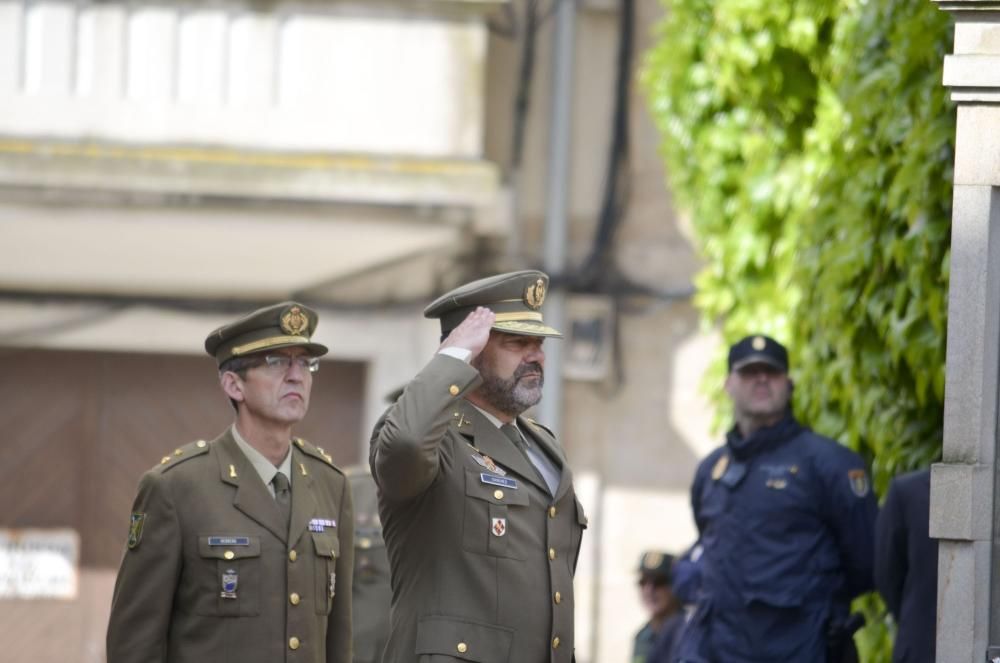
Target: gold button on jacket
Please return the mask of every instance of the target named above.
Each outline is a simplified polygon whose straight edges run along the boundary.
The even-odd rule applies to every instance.
[[[181,663],[211,661],[351,663],[351,607],[354,522],[347,479],[310,444],[292,445],[291,527],[286,529],[271,494],[228,431],[219,438],[200,447],[193,444],[143,476],[132,512],[145,514],[138,543],[125,552],[116,583],[107,637],[107,663]],[[309,529],[310,519],[336,520],[336,525],[318,533]],[[224,576],[231,586],[233,597],[221,597]],[[330,598],[330,574],[335,574],[335,594]],[[223,546],[211,537],[225,538]]]
[[[383,663],[413,663],[424,660],[453,660],[459,642],[468,648],[463,659],[525,663],[570,663],[573,653],[573,576],[586,519],[574,492],[572,473],[562,448],[548,430],[522,417],[516,422],[528,441],[549,456],[562,474],[555,496],[523,455],[500,430],[467,401],[450,398],[447,388],[454,383],[466,394],[480,383],[477,369],[440,354],[412,381],[374,429],[370,457],[373,475],[380,488],[380,511],[394,582],[398,589]],[[495,475],[484,455],[505,473],[502,494],[481,475]],[[550,546],[559,553],[554,561],[547,559]],[[556,649],[551,644],[558,635],[562,644]],[[561,603],[552,601],[558,587]]]

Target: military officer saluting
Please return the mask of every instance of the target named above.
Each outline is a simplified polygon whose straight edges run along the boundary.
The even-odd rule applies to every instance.
[[[291,435],[291,428],[307,414],[313,374],[327,348],[310,340],[318,321],[314,310],[290,301],[256,311],[209,334],[204,349],[218,361],[221,386],[236,410],[235,423],[212,442],[199,441],[175,450],[142,477],[134,503],[127,546],[115,586],[107,639],[107,662],[203,663],[209,661],[351,663],[351,607],[354,522],[347,480],[324,451]]]
[[[424,310],[426,317],[440,319],[444,340],[436,354],[374,428],[369,459],[379,491],[379,506],[390,563],[393,594],[389,637],[382,663],[459,660],[519,663],[570,662],[573,656],[573,577],[586,518],[573,490],[572,475],[565,454],[550,430],[520,415],[540,400],[544,374],[543,340],[561,335],[544,324],[540,311],[549,278],[538,271],[520,271],[475,281],[443,295]]]

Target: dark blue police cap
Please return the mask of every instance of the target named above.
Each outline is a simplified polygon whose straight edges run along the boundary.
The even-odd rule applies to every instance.
[[[784,372],[788,372],[788,356],[786,348],[772,338],[762,335],[752,335],[744,338],[729,348],[728,367],[730,372],[752,364],[759,363],[767,364]]]
[[[651,576],[660,578],[667,583],[670,583],[672,576],[672,569],[674,562],[674,556],[660,551],[646,551],[641,554],[638,572],[643,576]]]

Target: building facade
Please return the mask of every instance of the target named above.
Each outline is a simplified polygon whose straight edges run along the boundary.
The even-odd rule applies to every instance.
[[[0,416],[5,425],[0,499],[15,506],[0,517],[3,531],[70,529],[78,535],[78,582],[70,599],[0,597],[0,635],[16,661],[101,661],[111,586],[127,530],[129,503],[140,473],[184,442],[216,435],[230,416],[209,359],[199,351],[206,332],[241,311],[290,297],[306,301],[322,313],[316,339],[329,346],[302,435],[330,451],[345,466],[366,458],[369,430],[384,408],[384,396],[414,375],[437,346],[437,328],[419,315],[425,302],[448,287],[486,273],[542,265],[549,191],[554,19],[543,3],[461,0],[405,2],[111,2],[0,0],[0,356],[9,359]],[[718,340],[702,333],[689,298],[698,260],[666,190],[656,134],[633,83],[627,89],[630,196],[608,251],[621,282],[647,287],[645,294],[598,279],[588,287],[573,282],[595,248],[615,110],[616,57],[624,19],[619,2],[593,0],[575,3],[565,272],[552,280],[566,291],[570,340],[566,343],[558,425],[591,516],[577,581],[577,657],[581,662],[624,660],[641,617],[632,566],[642,548],[682,549],[694,536],[686,493],[697,459],[713,445],[700,381]],[[655,0],[636,1],[634,56],[644,51],[660,8]],[[527,35],[533,35],[530,72],[525,73]]]

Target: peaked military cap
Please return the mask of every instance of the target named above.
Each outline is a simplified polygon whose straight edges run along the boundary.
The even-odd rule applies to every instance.
[[[479,306],[487,307],[495,313],[496,320],[491,329],[513,334],[552,337],[563,337],[560,332],[544,324],[541,309],[548,286],[548,275],[536,270],[523,270],[484,278],[461,286],[441,296],[425,308],[424,317],[440,319],[442,334],[448,334]]]
[[[729,348],[728,362],[729,370],[733,371],[752,364],[759,363],[767,364],[784,372],[788,372],[788,355],[785,347],[770,337],[759,335],[752,335],[744,338]]]
[[[310,341],[318,323],[318,316],[313,309],[293,301],[288,301],[259,309],[213,331],[205,340],[205,349],[208,354],[215,357],[220,366],[228,359],[274,349],[289,347],[303,347],[314,356],[320,356],[329,352],[326,346]]]
[[[669,583],[672,577],[672,569],[674,562],[674,556],[669,554],[657,551],[647,551],[641,554],[638,572],[643,576],[649,576],[658,577]]]

